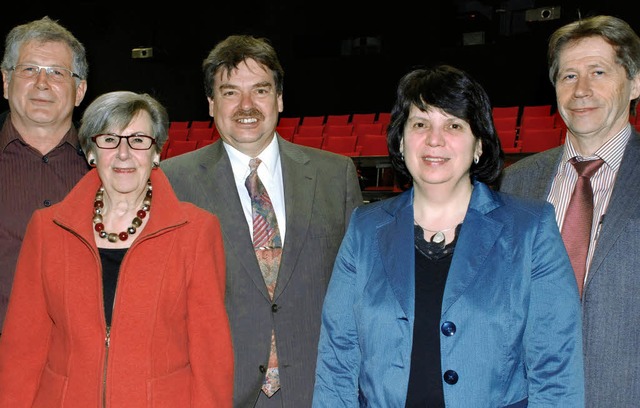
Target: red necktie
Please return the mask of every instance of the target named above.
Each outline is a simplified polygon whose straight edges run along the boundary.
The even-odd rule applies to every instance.
[[[581,297],[586,273],[586,261],[591,237],[591,233],[593,214],[593,191],[591,186],[590,179],[597,171],[604,162],[602,159],[583,161],[577,161],[575,157],[570,160],[579,175],[565,215],[562,231],[562,235],[576,278],[580,295]]]
[[[273,299],[279,268],[282,249],[281,240],[277,223],[277,219],[269,196],[257,173],[257,169],[261,162],[257,157],[250,161],[250,173],[245,182],[252,204],[253,232],[253,243],[256,254],[267,289],[271,299]],[[268,366],[262,388],[266,395],[271,397],[280,387],[277,356],[274,331],[272,332],[270,353]]]

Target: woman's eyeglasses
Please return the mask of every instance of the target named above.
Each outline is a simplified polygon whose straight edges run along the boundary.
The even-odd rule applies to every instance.
[[[91,140],[96,144],[98,148],[105,149],[117,149],[122,139],[126,139],[127,143],[131,149],[138,150],[146,150],[150,149],[152,145],[156,144],[155,138],[145,135],[134,134],[127,136],[123,136],[111,133],[106,134],[102,134],[91,137]]]

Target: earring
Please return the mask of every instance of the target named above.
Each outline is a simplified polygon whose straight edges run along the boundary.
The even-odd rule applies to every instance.
[[[153,169],[155,169],[159,167],[159,162],[154,161],[152,164]]]
[[[89,164],[90,166],[95,167],[95,158],[94,160],[93,158],[89,160]]]
[[[475,155],[474,156],[473,160],[474,164],[478,164],[479,160],[479,156]]]

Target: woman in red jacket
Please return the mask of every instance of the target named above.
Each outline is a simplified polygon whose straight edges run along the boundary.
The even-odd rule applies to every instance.
[[[162,145],[167,139],[169,122],[166,110],[149,95],[123,91],[104,94],[86,108],[78,135],[89,163],[94,167],[59,204],[36,211],[28,226],[17,266],[13,289],[0,343],[0,407],[27,407],[232,407],[233,356],[230,330],[224,303],[225,265],[222,236],[218,219],[213,215],[188,203],[178,201],[167,179],[158,166]]]

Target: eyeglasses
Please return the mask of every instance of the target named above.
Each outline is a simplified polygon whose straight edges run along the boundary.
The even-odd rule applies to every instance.
[[[138,150],[146,150],[150,149],[152,145],[156,144],[156,140],[150,136],[135,134],[127,136],[123,136],[111,133],[106,134],[102,134],[91,137],[91,140],[96,144],[98,148],[105,149],[117,149],[122,139],[126,139],[127,143],[131,149]]]
[[[79,75],[66,68],[62,67],[41,66],[32,64],[19,64],[11,68],[15,73],[16,76],[27,79],[32,79],[37,77],[42,69],[44,69],[48,78],[55,82],[65,82],[74,77],[80,79]]]

